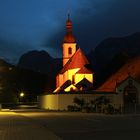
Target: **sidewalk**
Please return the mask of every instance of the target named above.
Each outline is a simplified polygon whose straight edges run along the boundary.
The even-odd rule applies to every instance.
[[[0,140],[62,140],[54,134],[52,132],[48,130],[40,124],[36,123],[36,122],[29,119],[25,117],[19,115],[13,112],[0,112]]]

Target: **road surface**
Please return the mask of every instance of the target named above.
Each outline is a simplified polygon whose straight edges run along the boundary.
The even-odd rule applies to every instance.
[[[101,140],[105,139],[110,140],[125,140],[123,139],[131,140],[140,139],[140,115],[105,115],[81,113],[77,113],[55,112],[42,112],[38,111],[34,112],[24,111],[18,111],[16,112],[4,112],[0,114],[0,140],[53,140],[57,139],[72,140]]]

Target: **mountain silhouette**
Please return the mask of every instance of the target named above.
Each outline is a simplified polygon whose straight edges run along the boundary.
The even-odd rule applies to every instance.
[[[95,81],[94,85],[98,87],[99,86],[114,73],[130,60],[137,56],[140,56],[140,32],[133,34],[132,35],[120,38],[109,38],[104,40],[93,50],[87,55],[90,62],[94,70],[95,74]]]
[[[140,31],[136,33],[125,37],[115,38],[109,38],[104,40],[94,49],[87,54],[87,57],[95,74],[94,75],[94,88],[98,87],[103,83],[114,73],[118,70],[130,60],[137,56],[140,56]],[[47,74],[54,78],[58,72],[62,67],[62,59],[60,58],[54,58],[50,56],[48,52],[44,51],[38,51],[34,50],[26,53],[22,55],[19,61],[18,66],[19,67]]]
[[[33,50],[35,51],[31,51],[26,53],[22,55],[18,63],[18,67],[19,67],[32,70],[38,72],[50,75],[50,76],[55,77],[56,74],[61,67],[62,66],[61,61],[62,60],[58,58],[56,59],[55,59],[49,55],[49,53],[45,51],[39,51]]]

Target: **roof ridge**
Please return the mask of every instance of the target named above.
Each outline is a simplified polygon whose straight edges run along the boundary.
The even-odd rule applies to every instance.
[[[86,57],[82,50],[79,48],[77,50],[73,55],[64,66],[59,73],[63,73],[69,69],[80,68],[82,68],[85,64],[89,64],[89,62]]]
[[[78,74],[82,73],[80,74],[85,73],[92,73],[93,75],[93,72],[89,69],[84,66],[85,67],[82,67],[78,72],[77,70],[76,74],[80,73]]]

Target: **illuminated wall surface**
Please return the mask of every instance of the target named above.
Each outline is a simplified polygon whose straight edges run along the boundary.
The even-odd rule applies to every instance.
[[[39,99],[38,98],[40,105],[39,103],[39,107],[45,109],[58,110],[59,109],[58,106],[58,96],[48,95],[50,96],[46,95],[43,95],[45,96],[40,96]]]
[[[111,100],[109,101],[113,102],[113,105],[117,108],[119,108],[122,104],[123,103],[121,99],[123,98],[117,94],[54,94],[52,95],[44,95],[39,97],[40,108],[51,110],[67,110],[68,105],[74,105],[73,101],[75,97],[79,98],[79,99],[83,98],[86,102],[90,102],[92,100],[94,101],[95,99],[100,97],[101,96],[105,96],[109,99]]]
[[[63,46],[63,67],[73,55],[76,51],[76,43],[64,43]],[[69,48],[71,48],[71,53],[69,53]]]
[[[85,94],[80,92],[73,94],[66,93],[64,94],[55,94],[40,96],[39,99],[40,107],[45,109],[60,110],[67,110],[67,106],[70,105],[74,105],[73,101],[75,97],[79,98],[83,98],[86,102],[90,102],[91,100],[95,101],[94,100],[102,96],[104,96],[108,99],[109,99],[111,103],[116,109],[121,109],[119,108],[125,106],[124,97],[125,96],[129,94],[130,93],[131,95],[135,93],[137,93],[135,100],[138,105],[140,104],[140,83],[139,83],[132,78],[130,77],[127,78],[127,79],[118,84],[116,88],[116,92],[111,93],[103,91],[93,91],[95,90],[90,91],[90,95],[89,92]],[[72,88],[76,90],[78,89],[73,85],[71,85],[65,89],[66,92],[70,90]],[[126,94],[125,90],[127,89],[127,94]],[[133,102],[133,106],[134,104],[136,102]]]
[[[63,83],[68,80],[68,71],[66,71],[63,75]]]
[[[91,74],[76,74],[75,77],[75,83],[77,83],[84,79],[85,77],[89,82],[93,83],[93,75]]]
[[[126,66],[124,70],[124,74],[118,75],[117,74],[115,79],[122,76],[124,77],[125,75],[125,78],[121,78],[120,83],[116,85],[116,82],[113,83],[113,80],[111,79],[105,84],[99,88],[95,91],[93,90],[89,90],[94,82],[93,73],[92,71],[85,67],[85,65],[89,64],[89,63],[85,55],[81,50],[80,48],[76,50],[76,41],[72,33],[72,23],[68,17],[68,19],[66,23],[66,34],[64,37],[64,41],[62,46],[63,52],[63,67],[56,77],[56,88],[54,92],[54,94],[45,95],[39,97],[39,99],[40,107],[45,109],[56,110],[67,110],[67,106],[70,105],[74,105],[73,101],[75,97],[79,98],[83,98],[86,102],[90,102],[91,100],[95,101],[94,100],[102,96],[104,96],[109,99],[112,105],[116,108],[121,109],[119,108],[125,105],[124,101],[124,97],[127,86],[127,94],[132,93],[132,88],[130,89],[131,86],[129,84],[129,80],[133,80],[133,92],[135,91],[136,95],[136,99],[137,103],[140,103],[140,84],[138,83],[133,79],[129,78],[126,74],[126,70],[128,66]],[[71,94],[70,90],[78,91],[78,92]],[[88,91],[85,95],[84,92]],[[137,66],[139,70],[139,66],[135,65]],[[56,93],[61,93],[59,94],[55,94]],[[128,79],[124,79],[128,77]],[[82,92],[82,90],[86,91]],[[140,62],[136,63],[137,64]]]
[[[60,88],[65,82],[69,80],[73,82],[73,85],[72,85],[66,88],[64,91],[68,92],[69,91],[72,89],[74,90],[78,90],[74,85],[75,85],[81,81],[85,78],[90,82],[93,83],[93,74],[76,74],[76,71],[77,73],[80,69],[81,68],[77,68],[75,69],[71,69],[67,71],[63,74],[59,74],[56,79],[56,86],[59,90],[59,86]]]
[[[69,86],[65,89],[63,90],[66,92],[68,92],[72,89],[75,91],[79,90],[73,85],[71,85]]]
[[[64,80],[63,79],[64,75],[63,77],[63,74],[58,74],[56,80],[56,87],[60,87],[63,83]]]
[[[66,33],[64,37],[64,41],[62,45],[63,59],[63,67],[62,69],[56,77],[56,90],[53,92],[57,92],[60,90],[66,91],[67,92],[71,90],[78,90],[76,86],[75,85],[84,79],[86,79],[88,80],[90,85],[93,83],[93,73],[85,67],[86,64],[90,64],[89,63],[85,55],[81,50],[80,47],[77,51],[77,45],[76,40],[72,33],[72,23],[68,15],[68,18],[66,22]],[[69,85],[70,81],[71,81],[71,85]],[[80,73],[76,73],[79,71],[80,71]],[[66,85],[66,84],[68,84],[67,88]],[[88,82],[86,83],[87,85],[88,83]],[[67,83],[68,81],[69,83]],[[65,89],[62,89],[63,88]]]
[[[68,79],[72,81],[74,77],[72,77],[76,75],[74,74],[81,68],[78,68],[74,69],[68,70]]]

